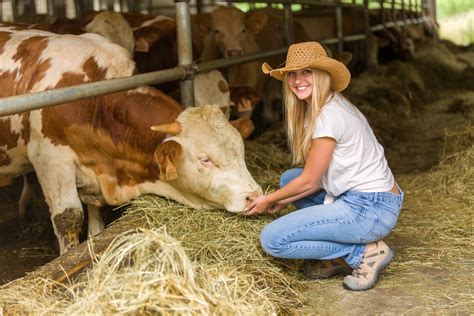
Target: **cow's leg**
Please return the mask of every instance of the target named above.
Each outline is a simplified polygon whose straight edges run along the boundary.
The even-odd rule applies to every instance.
[[[21,194],[19,199],[18,206],[18,218],[20,225],[24,225],[25,216],[27,208],[30,204],[34,197],[32,189],[27,177],[27,173],[23,173],[23,186]]]
[[[79,243],[79,236],[83,222],[83,211],[81,202],[78,195],[76,184],[76,172],[74,163],[71,158],[67,157],[67,152],[49,150],[40,154],[33,154],[30,158],[36,172],[47,203],[50,209],[51,218],[55,234],[59,241],[60,253],[62,254]]]
[[[100,206],[98,206],[93,204],[89,204],[87,205],[88,211],[88,234],[89,236],[93,236],[97,234],[103,230],[105,226],[100,211]]]

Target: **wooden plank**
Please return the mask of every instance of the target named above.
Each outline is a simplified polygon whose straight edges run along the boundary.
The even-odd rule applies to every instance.
[[[52,279],[58,282],[63,282],[74,277],[92,263],[92,258],[89,251],[89,241],[85,241],[72,249],[36,270],[27,274],[24,279],[29,280],[39,277]],[[92,238],[92,248],[95,255],[100,257],[115,238],[119,235],[129,231],[135,230],[138,228],[148,228],[146,218],[133,218],[129,215],[125,215],[98,234]]]

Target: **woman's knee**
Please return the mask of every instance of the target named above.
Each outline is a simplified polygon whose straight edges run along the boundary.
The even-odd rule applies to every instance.
[[[281,175],[280,180],[280,187],[282,187],[284,186],[300,175],[303,171],[303,168],[294,168],[287,170]]]
[[[282,236],[276,232],[274,225],[271,223],[265,226],[260,235],[260,242],[262,247],[266,253],[272,256],[276,257],[280,257],[279,253],[285,249],[286,242]]]

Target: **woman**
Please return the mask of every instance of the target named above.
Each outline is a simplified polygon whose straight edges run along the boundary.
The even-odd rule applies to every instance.
[[[353,273],[344,277],[343,286],[350,290],[367,290],[374,286],[380,273],[392,260],[394,253],[382,239],[395,227],[403,200],[403,194],[396,183],[384,155],[383,147],[379,144],[363,114],[339,93],[349,85],[350,73],[343,64],[327,56],[321,45],[316,42],[306,42],[291,45],[288,50],[285,67],[273,69],[265,62],[262,66],[263,72],[283,81],[284,96],[288,138],[295,165],[304,164],[304,168],[291,169],[282,174],[279,190],[257,198],[246,207],[246,215],[276,212],[292,201],[298,210],[279,218],[265,227],[261,234],[261,244],[266,252],[274,257],[294,259],[318,259],[305,261],[303,271],[309,277],[319,279],[342,273]]]

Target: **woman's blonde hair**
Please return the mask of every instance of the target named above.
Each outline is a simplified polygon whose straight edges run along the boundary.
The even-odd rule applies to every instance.
[[[328,97],[331,92],[331,76],[325,71],[312,68],[312,74],[313,78],[311,103],[308,107],[304,100],[299,100],[291,90],[287,78],[287,74],[285,74],[285,78],[283,86],[284,99],[285,107],[286,125],[289,145],[293,156],[293,164],[297,165],[305,162],[309,153],[312,141],[312,135],[316,125],[316,120]]]

